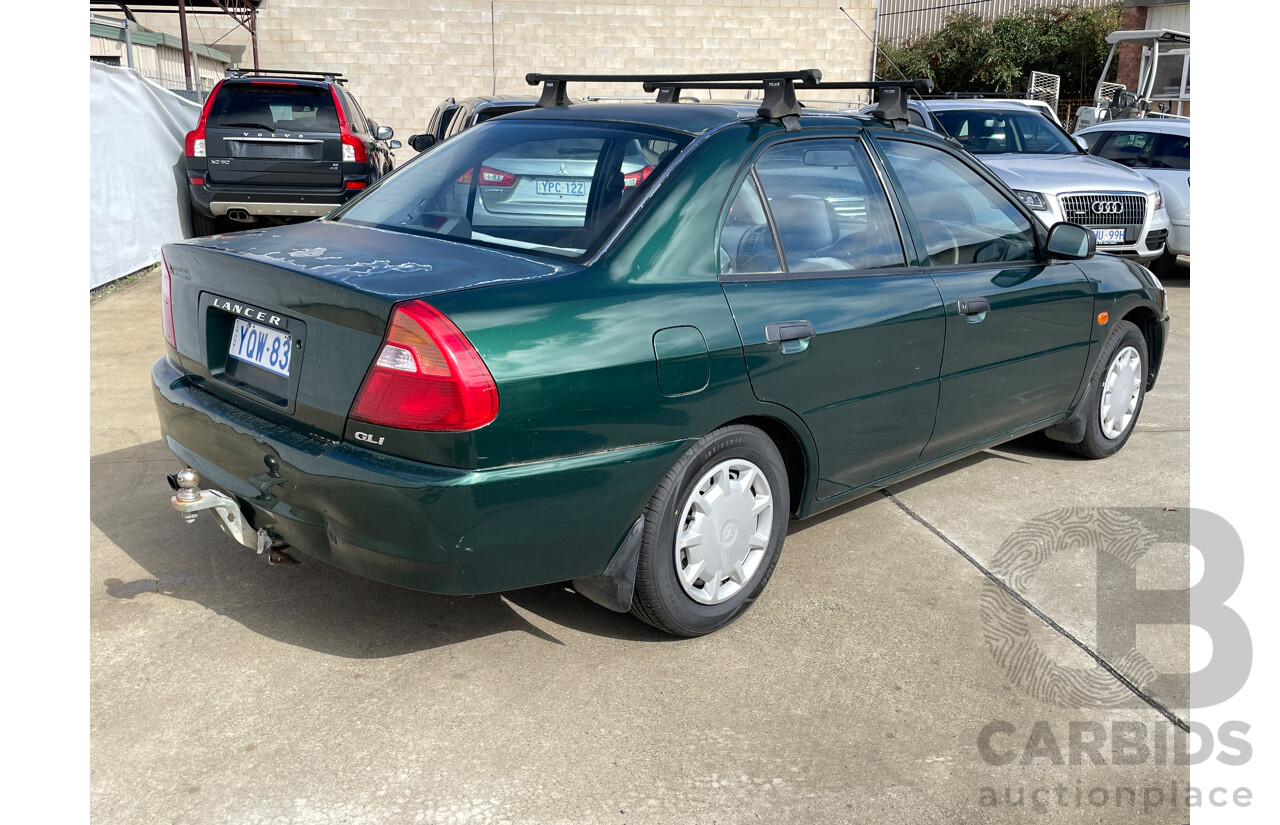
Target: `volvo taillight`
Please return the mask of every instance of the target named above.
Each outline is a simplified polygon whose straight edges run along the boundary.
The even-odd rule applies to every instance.
[[[185,139],[185,156],[190,157],[206,157],[206,139],[205,134],[207,120],[211,109],[223,82],[220,80],[214,87],[206,100],[198,122],[197,128],[187,133]]]
[[[442,431],[474,430],[493,421],[498,409],[497,387],[484,362],[469,340],[445,315],[419,299],[395,305],[383,344],[358,393],[350,414],[351,419],[398,429]]]
[[[335,86],[331,86],[330,91],[335,108],[339,125],[343,162],[368,162],[367,150],[363,142],[352,134],[350,130],[346,116]]]
[[[172,347],[176,349],[176,336],[173,321],[171,273],[162,252],[161,268],[162,272],[161,294],[162,300],[162,329],[165,340]]]

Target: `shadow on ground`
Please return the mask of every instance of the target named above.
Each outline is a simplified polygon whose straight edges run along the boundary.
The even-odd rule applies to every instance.
[[[95,583],[99,593],[113,599],[136,599],[150,593],[193,602],[267,637],[340,657],[369,658],[396,656],[511,631],[527,633],[553,644],[564,644],[575,632],[633,641],[667,641],[672,639],[634,618],[603,609],[559,583],[506,593],[466,597],[433,595],[371,581],[303,556],[302,565],[275,566],[226,537],[207,513],[188,526],[171,507],[164,475],[180,466],[160,440],[92,458],[90,521],[117,547],[151,575],[130,581],[108,576]],[[545,631],[526,619],[521,609],[557,627]]]

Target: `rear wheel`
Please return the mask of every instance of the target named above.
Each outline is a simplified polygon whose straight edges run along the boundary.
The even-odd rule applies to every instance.
[[[1081,403],[1086,409],[1086,424],[1084,437],[1080,443],[1065,445],[1078,455],[1095,459],[1107,457],[1119,451],[1128,440],[1138,419],[1145,396],[1147,355],[1146,342],[1138,328],[1130,322],[1119,320],[1108,339],[1101,357],[1092,375],[1090,389]]]
[[[217,234],[221,231],[219,221],[215,218],[203,215],[193,208],[190,213],[192,230],[195,237],[202,237]]]
[[[725,626],[743,613],[765,588],[780,555],[790,510],[788,481],[784,463],[775,445],[761,429],[735,424],[714,431],[689,449],[661,482],[646,509],[632,611],[639,618],[671,634],[689,637],[704,635]]]

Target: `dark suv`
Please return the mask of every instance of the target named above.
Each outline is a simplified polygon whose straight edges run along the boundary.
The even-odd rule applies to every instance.
[[[498,116],[535,107],[537,103],[536,98],[525,96],[495,96],[470,97],[459,100],[449,97],[435,109],[429,121],[426,133],[411,135],[408,141],[410,146],[421,153],[449,137],[477,124]]]
[[[263,219],[277,223],[323,215],[367,187],[393,168],[391,149],[400,148],[390,127],[381,127],[365,115],[339,74],[268,70],[229,70],[207,98],[197,128],[186,135],[185,158],[192,210],[192,227],[196,235],[209,235],[224,228],[224,219],[251,224]]]

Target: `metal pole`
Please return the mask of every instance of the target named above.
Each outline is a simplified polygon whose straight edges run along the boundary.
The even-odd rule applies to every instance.
[[[874,82],[877,78],[878,54],[878,45],[881,28],[881,11],[884,0],[875,0],[876,4],[876,12],[873,42],[873,51],[871,65],[871,78]]]
[[[256,6],[251,8],[251,20],[250,29],[252,44],[254,70],[260,69],[259,62],[258,39]]]
[[[182,52],[185,81],[187,91],[193,91],[191,67],[191,60],[187,28],[185,16],[186,10],[185,0],[178,0]]]
[[[124,20],[124,34],[125,48],[128,68],[135,69],[134,63],[132,43],[128,17],[126,16]]]

